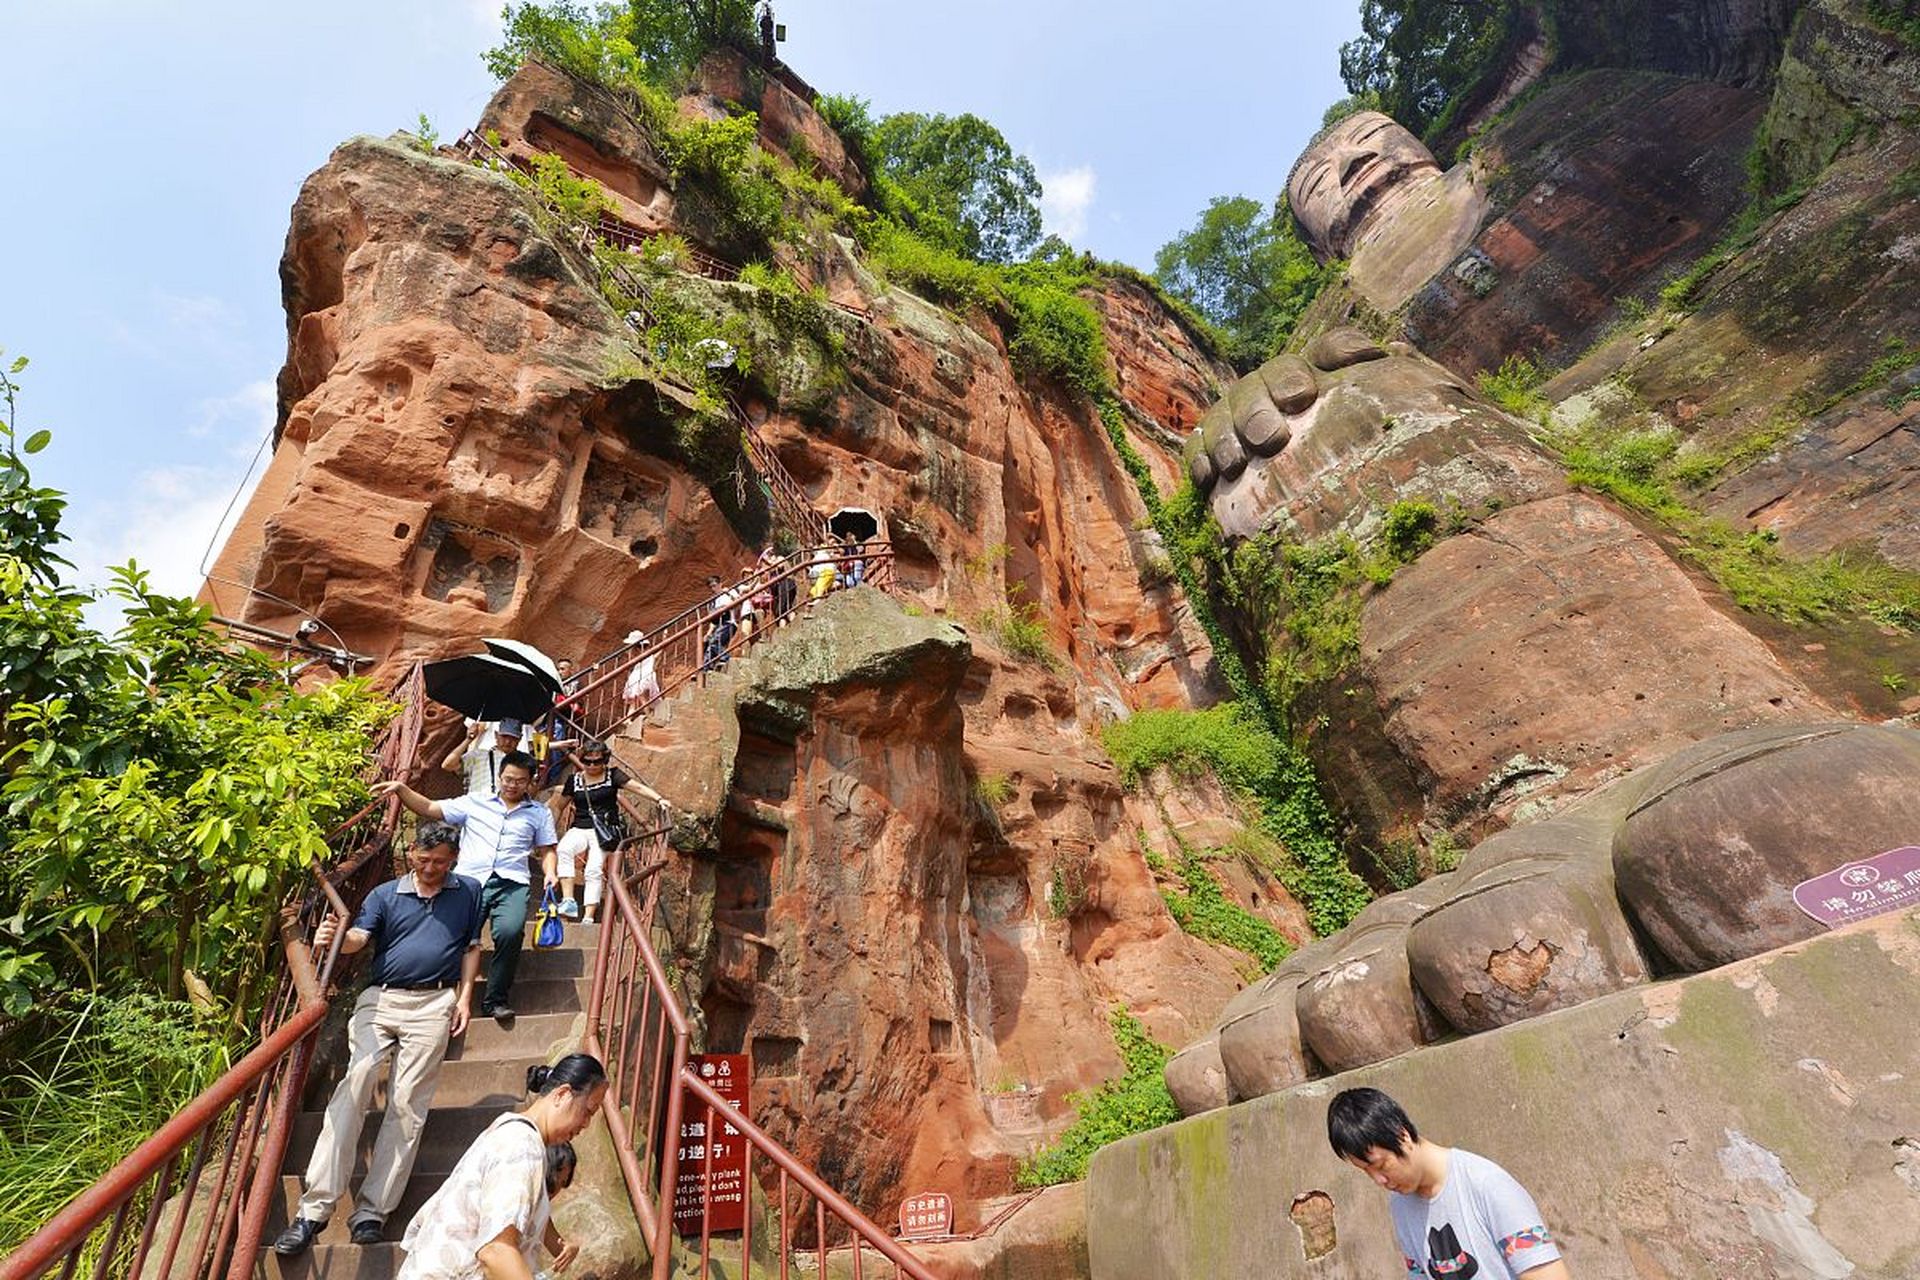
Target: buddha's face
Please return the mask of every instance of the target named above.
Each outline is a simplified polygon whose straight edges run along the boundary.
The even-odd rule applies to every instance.
[[[1413,179],[1439,173],[1439,167],[1426,147],[1413,135],[1381,112],[1361,112],[1339,123],[1304,152],[1288,180],[1288,195],[1294,214],[1312,244],[1328,257],[1348,257],[1367,221],[1389,195]]]

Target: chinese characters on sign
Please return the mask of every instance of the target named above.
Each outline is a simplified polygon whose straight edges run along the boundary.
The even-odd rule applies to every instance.
[[[1882,914],[1920,906],[1920,846],[1908,846],[1848,864],[1802,882],[1793,892],[1795,904],[1805,913],[1829,927],[1837,927]]]
[[[689,1092],[683,1096],[683,1110],[678,1139],[678,1168],[674,1204],[674,1226],[683,1235],[700,1236],[704,1215],[712,1232],[734,1231],[743,1228],[746,1214],[746,1173],[747,1143],[735,1126],[717,1118],[708,1126],[707,1105]],[[744,1115],[748,1109],[749,1078],[747,1054],[699,1054],[689,1057],[689,1068]]]
[[[952,1234],[953,1208],[951,1198],[946,1193],[922,1193],[910,1197],[901,1203],[899,1214],[899,1237],[908,1240],[943,1237]]]

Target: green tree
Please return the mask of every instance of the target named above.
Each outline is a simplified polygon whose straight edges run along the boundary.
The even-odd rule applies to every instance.
[[[1271,214],[1259,203],[1242,195],[1212,199],[1194,226],[1160,248],[1155,257],[1155,278],[1168,292],[1193,306],[1201,315],[1224,330],[1231,341],[1230,358],[1249,368],[1279,350],[1323,283],[1325,273],[1294,230],[1291,215],[1283,204]]]
[[[1014,152],[996,127],[971,114],[953,116],[900,113],[883,118],[870,132],[869,151],[883,208],[938,245],[983,263],[1018,261],[1041,237],[1041,217],[1038,202],[1043,190],[1030,160]]]
[[[755,49],[753,0],[633,0],[586,5],[577,0],[554,0],[550,3],[513,3],[502,9],[503,35],[501,43],[482,56],[494,76],[505,80],[528,58],[541,60],[598,83],[619,86],[637,77],[673,89],[681,88],[706,52],[721,46]]]
[[[137,567],[118,569],[111,593],[127,607],[123,630],[103,636],[83,616],[91,597],[58,583],[61,495],[32,485],[15,432],[15,363],[0,380],[7,411],[0,438],[0,712],[5,714],[5,754],[0,759],[0,1041],[69,993],[182,992],[188,969],[217,997],[244,1005],[247,977],[258,972],[271,918],[295,878],[325,853],[324,832],[365,798],[358,778],[369,737],[388,709],[357,680],[297,691],[262,654],[229,645],[209,628],[206,608],[152,592]]]
[[[1518,0],[1361,0],[1361,34],[1340,47],[1341,74],[1350,94],[1375,94],[1380,108],[1418,135],[1435,135],[1451,120],[1450,109],[1494,68],[1521,13]]]

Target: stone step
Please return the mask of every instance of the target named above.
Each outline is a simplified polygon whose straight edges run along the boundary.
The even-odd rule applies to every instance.
[[[481,1132],[509,1106],[486,1106],[434,1107],[427,1117],[414,1167],[414,1176],[448,1173]],[[323,1112],[305,1111],[297,1114],[283,1171],[297,1173],[305,1169],[323,1122]],[[358,1138],[353,1176],[356,1180],[365,1174],[378,1133],[379,1117],[370,1114]]]
[[[405,1253],[394,1243],[357,1248],[349,1243],[317,1244],[299,1257],[289,1259],[281,1258],[269,1249],[262,1250],[263,1263],[256,1273],[268,1280],[390,1280],[398,1271]],[[343,1223],[346,1215],[338,1215]]]
[[[592,945],[576,945],[572,936],[575,930],[594,928],[597,932],[597,926],[568,925],[568,945],[550,950],[535,948],[529,943],[522,951],[516,971],[516,984],[530,980],[591,977],[595,951]],[[484,948],[479,981],[484,984],[492,955],[491,948]]]
[[[517,1014],[524,1016],[554,1013],[577,1013],[585,1008],[591,994],[591,976],[545,978],[529,976],[524,964],[511,990],[510,1001]],[[484,976],[476,986],[469,1006],[475,1020],[479,1019],[485,984]]]
[[[535,1062],[545,1060],[549,1047],[556,1041],[571,1034],[579,1014],[562,1012],[520,1014],[509,1020],[474,1017],[464,1035],[449,1045],[447,1061],[475,1060]]]
[[[388,1242],[397,1244],[416,1211],[445,1183],[447,1175],[442,1173],[425,1174],[414,1172],[399,1204],[385,1221],[383,1228]],[[264,1239],[270,1245],[291,1219],[297,1208],[302,1190],[300,1177],[290,1174],[280,1179],[279,1194],[270,1207]],[[355,1207],[351,1191],[334,1208],[322,1232],[315,1238],[314,1249],[336,1246],[351,1247],[349,1222]]]
[[[527,1067],[542,1059],[530,1056],[497,1060],[475,1059],[443,1062],[433,1097],[433,1107],[491,1107],[506,1109],[525,1102],[525,1076]],[[374,1088],[370,1123],[377,1123],[377,1116],[384,1111],[390,1096],[388,1074],[383,1070]],[[325,1098],[316,1101],[324,1107]]]

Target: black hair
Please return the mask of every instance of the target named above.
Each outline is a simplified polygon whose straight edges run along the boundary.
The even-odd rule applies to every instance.
[[[579,757],[584,762],[591,758],[609,759],[612,752],[606,743],[595,740],[589,740],[579,747]]]
[[[545,1149],[545,1184],[547,1193],[551,1196],[572,1182],[577,1163],[576,1153],[570,1142],[561,1142],[547,1145]]]
[[[532,755],[526,752],[516,750],[505,752],[497,768],[502,771],[509,767],[517,767],[525,769],[531,776],[536,770],[536,762]]]
[[[606,1082],[607,1076],[604,1066],[595,1056],[582,1053],[573,1053],[563,1057],[551,1065],[541,1064],[530,1067],[527,1072],[527,1091],[537,1096],[544,1096],[563,1086],[569,1087],[577,1093],[586,1093]]]
[[[414,846],[421,849],[430,849],[444,845],[458,847],[461,838],[459,830],[451,824],[437,821],[422,822],[415,831]]]
[[[1405,1155],[1411,1143],[1419,1141],[1419,1134],[1412,1120],[1392,1097],[1375,1088],[1353,1088],[1338,1093],[1329,1105],[1327,1116],[1328,1140],[1335,1154],[1365,1163],[1374,1147]]]

